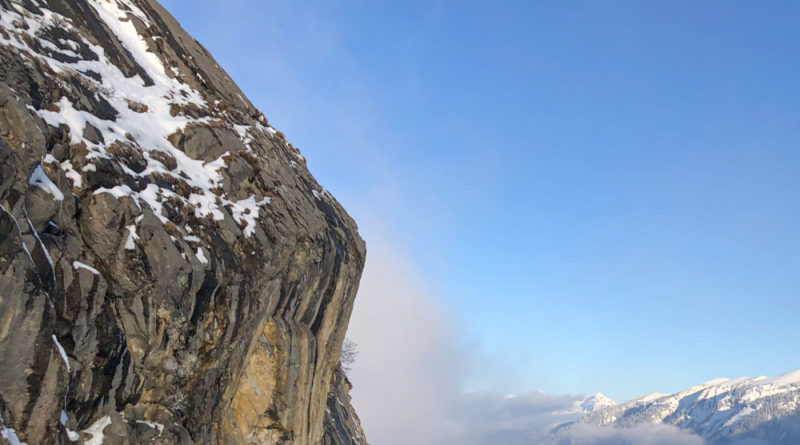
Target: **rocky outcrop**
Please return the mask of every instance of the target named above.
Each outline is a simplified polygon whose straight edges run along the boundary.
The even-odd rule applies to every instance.
[[[341,366],[337,366],[333,383],[328,395],[324,427],[323,445],[366,445],[366,440],[359,419],[351,404],[350,391],[352,386]]]
[[[185,33],[169,14],[152,0],[0,0],[0,321],[0,442],[137,444],[142,443],[275,444],[366,443],[346,394],[348,382],[336,368],[365,257],[365,247],[351,218],[308,172],[303,156],[252,105],[203,47]]]

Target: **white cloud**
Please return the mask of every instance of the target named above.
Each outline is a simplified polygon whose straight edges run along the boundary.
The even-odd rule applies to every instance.
[[[442,444],[485,445],[495,444],[512,445],[531,445],[539,442],[544,432],[549,430],[550,426],[573,420],[580,415],[579,406],[583,396],[555,396],[537,392],[532,392],[512,397],[491,393],[483,393],[463,394],[452,408],[454,416],[463,427],[461,434]]]
[[[580,424],[574,424],[557,435],[557,437],[546,443],[550,445],[702,445],[706,442],[698,436],[670,425],[658,424],[644,424],[626,428],[602,427],[596,425]]]
[[[623,429],[576,424],[552,437],[548,433],[552,426],[579,418],[582,396],[557,396],[534,392],[511,397],[495,393],[463,393],[462,389],[468,370],[482,355],[462,345],[463,334],[415,269],[412,262],[385,243],[370,238],[368,246],[368,259],[350,326],[348,336],[358,344],[359,355],[349,375],[354,385],[352,393],[354,403],[370,443],[374,445],[529,445],[547,443],[551,445],[703,445],[703,439],[673,427],[662,425],[647,425]]]
[[[459,392],[461,365],[459,352],[455,349],[456,335],[451,322],[441,308],[430,298],[429,293],[409,263],[378,242],[370,241],[368,245],[368,257],[348,335],[358,344],[359,354],[351,373],[354,403],[370,442],[383,445],[404,444],[432,444],[459,432],[460,425],[449,417],[449,412]]]
[[[574,419],[576,414],[563,414],[574,408],[581,398],[576,396],[551,396],[540,393],[524,394],[509,398],[493,393],[464,394],[461,390],[468,362],[474,361],[475,354],[462,347],[460,332],[453,320],[438,303],[433,293],[415,270],[411,262],[385,244],[371,240],[368,245],[368,259],[348,334],[358,345],[359,354],[350,376],[354,384],[352,396],[369,441],[378,445],[436,445],[453,444],[476,445],[529,443],[535,432],[544,426]]]

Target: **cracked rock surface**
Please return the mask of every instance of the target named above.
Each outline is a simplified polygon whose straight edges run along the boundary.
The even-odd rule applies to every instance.
[[[308,172],[303,156],[253,106],[218,64],[159,4],[151,0],[0,0],[0,285],[0,443],[77,444],[367,444],[348,397],[349,383],[337,364],[367,251],[354,222],[338,203]]]

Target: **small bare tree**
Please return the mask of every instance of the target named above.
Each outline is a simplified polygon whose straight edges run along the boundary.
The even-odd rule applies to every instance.
[[[354,363],[358,354],[358,347],[356,343],[348,338],[346,338],[344,342],[340,356],[339,364],[342,369],[346,373],[350,371]]]

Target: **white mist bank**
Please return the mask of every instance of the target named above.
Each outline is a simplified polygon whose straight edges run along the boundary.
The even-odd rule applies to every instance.
[[[603,395],[554,395],[536,392],[511,395],[489,392],[465,393],[462,389],[478,353],[463,346],[459,338],[463,333],[452,316],[447,313],[410,261],[385,244],[373,242],[369,243],[370,251],[348,334],[358,345],[359,354],[349,375],[353,383],[352,397],[369,442],[378,445],[497,445],[620,445],[707,445],[732,438],[735,444],[765,445],[773,443],[764,439],[764,430],[775,427],[765,422],[778,419],[791,438],[794,433],[792,419],[800,409],[800,370],[772,378],[717,379],[674,394],[650,395],[618,405]],[[755,432],[749,436],[729,432],[740,424]],[[554,427],[582,418],[584,422],[558,428]],[[778,412],[773,409],[779,401],[783,409]]]

